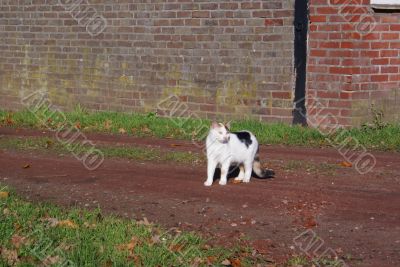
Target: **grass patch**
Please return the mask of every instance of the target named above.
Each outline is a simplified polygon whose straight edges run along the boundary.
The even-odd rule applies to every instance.
[[[119,147],[113,146],[106,146],[96,145],[96,148],[101,150],[106,158],[123,158],[137,160],[159,162],[174,162],[193,165],[200,164],[205,162],[205,155],[196,153],[176,151],[164,151],[159,149],[130,146]],[[82,155],[92,147],[82,145],[81,142],[75,142],[71,144],[59,142],[54,138],[44,137],[32,137],[28,138],[8,137],[0,138],[0,149],[14,149],[28,151],[44,151],[55,152],[61,154],[70,154],[72,150],[77,155]]]
[[[15,127],[26,127],[40,129],[48,127],[56,128],[66,122],[68,127],[73,126],[87,132],[120,133],[142,137],[170,138],[203,141],[209,128],[210,121],[206,120],[182,118],[168,118],[158,117],[155,113],[141,114],[133,114],[113,112],[88,112],[83,108],[79,106],[73,111],[64,113],[65,117],[51,115],[50,110],[39,111],[34,114],[26,110],[15,112],[0,111],[0,124]],[[318,147],[323,146],[337,146],[341,144],[354,148],[361,145],[368,149],[400,151],[400,124],[387,124],[377,127],[373,125],[347,130],[339,130],[327,138],[316,129],[288,125],[280,123],[266,123],[246,120],[248,121],[235,121],[231,123],[233,131],[248,130],[254,133],[261,144],[277,144]],[[353,138],[351,142],[344,142],[349,137]]]
[[[311,259],[305,256],[294,256],[288,260],[284,266],[285,267],[297,267],[301,266],[305,267],[320,266],[344,267],[347,266],[344,262],[344,261],[338,259],[320,258]]]
[[[328,163],[315,163],[308,161],[304,160],[288,160],[284,163],[283,168],[284,170],[292,172],[295,172],[299,170],[303,170],[308,172],[317,173],[333,176],[336,175],[336,172],[340,167],[341,169],[340,165],[336,164]]]
[[[126,220],[110,216],[103,216],[99,209],[92,211],[77,209],[66,210],[50,204],[36,203],[34,204],[23,200],[7,187],[0,185],[0,266],[122,266],[191,266],[196,263],[200,266],[206,266],[207,264],[218,265],[226,259],[239,260],[243,266],[253,266],[258,263],[264,263],[260,258],[252,257],[247,247],[240,247],[229,249],[207,245],[206,241],[195,233],[166,230],[145,221]],[[67,265],[68,261],[71,265]]]

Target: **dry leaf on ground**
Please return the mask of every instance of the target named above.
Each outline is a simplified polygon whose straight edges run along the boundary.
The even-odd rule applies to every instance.
[[[49,256],[44,259],[42,263],[43,263],[44,266],[52,266],[57,264],[61,262],[62,260],[60,256],[56,255],[57,256]]]
[[[231,264],[230,260],[228,259],[226,259],[220,263],[225,266],[230,266]]]
[[[208,256],[207,258],[207,262],[209,265],[213,265],[214,263],[217,259],[215,256]]]
[[[133,252],[134,249],[138,243],[138,239],[136,237],[132,237],[130,242],[126,244],[121,244],[116,246],[117,249],[121,251],[123,250],[127,250]]]
[[[172,244],[169,246],[169,250],[173,252],[181,252],[184,246],[181,244]]]
[[[145,216],[143,219],[144,220],[137,221],[137,224],[142,225],[146,225],[147,226],[151,225],[151,224]]]
[[[18,234],[14,234],[11,239],[11,243],[12,243],[14,247],[18,249],[19,248],[23,245],[26,245],[28,243],[28,239],[25,237],[19,236]]]
[[[46,222],[47,222],[50,227],[55,227],[59,226],[68,228],[72,228],[74,229],[78,228],[78,225],[72,221],[67,219],[68,220],[61,220],[61,221],[56,218],[46,218],[42,220]]]
[[[241,267],[241,263],[240,259],[232,259],[231,261],[231,265],[234,267]]]
[[[126,130],[123,128],[119,128],[118,132],[121,134],[126,134]]]
[[[31,166],[31,164],[26,164],[22,167],[25,169],[32,167]]]
[[[93,223],[84,222],[83,226],[89,228],[93,229],[94,228],[97,226],[95,225],[97,224]]]
[[[9,196],[9,192],[4,191],[0,191],[0,198],[8,198]]]
[[[11,214],[11,212],[8,208],[4,208],[6,209],[3,209],[3,215],[5,215],[6,216]]]
[[[18,254],[16,250],[6,249],[7,248],[2,248],[1,251],[1,255],[4,260],[8,263],[8,265],[12,266],[16,265],[19,261]]]
[[[104,128],[108,130],[111,128],[112,121],[110,120],[106,120],[104,123]]]
[[[339,164],[343,167],[352,167],[352,163],[345,161],[343,161]]]
[[[179,144],[172,144],[169,146],[174,147],[179,147],[183,145]]]
[[[74,228],[74,229],[78,228],[78,225],[72,221],[70,220],[61,220],[63,221],[59,221],[57,225],[58,226],[63,226],[69,228]]]

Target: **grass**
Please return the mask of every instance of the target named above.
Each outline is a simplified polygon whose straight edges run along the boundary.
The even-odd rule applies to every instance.
[[[119,147],[113,146],[102,146],[96,145],[96,148],[100,149],[106,158],[122,158],[145,161],[162,162],[174,162],[193,165],[203,163],[205,162],[205,155],[190,152],[170,151],[164,151],[159,149],[130,146]],[[64,154],[70,154],[72,150],[74,155],[82,155],[91,148],[88,146],[81,145],[81,142],[75,142],[71,144],[59,142],[54,138],[44,137],[23,138],[13,137],[4,137],[0,139],[0,149],[12,149],[28,151],[46,151]]]
[[[341,267],[345,267],[344,261],[337,259],[322,258],[310,259],[304,256],[294,256],[288,260],[284,266],[287,267],[297,267],[302,266],[306,267],[311,266],[309,267],[316,266],[322,266]]]
[[[210,246],[204,239],[194,233],[163,229],[146,221],[140,221],[128,220],[110,216],[103,216],[99,209],[91,211],[79,209],[63,209],[50,204],[40,203],[31,203],[23,200],[7,187],[0,185],[0,266],[134,266],[191,266],[196,263],[200,266],[206,266],[210,264],[217,266],[226,259],[240,261],[242,266],[253,266],[258,263],[264,263],[261,259],[252,256],[248,248],[239,246],[231,249]],[[72,265],[66,265],[67,261]]]
[[[327,163],[316,163],[305,160],[287,160],[284,165],[283,168],[284,170],[289,171],[295,172],[299,170],[304,170],[308,172],[318,173],[326,175],[332,176],[336,175],[336,170],[337,170],[341,167],[337,164]]]
[[[35,113],[26,110],[15,112],[0,111],[0,124],[15,127],[26,127],[38,129],[49,127],[55,129],[67,121],[67,127],[74,126],[86,132],[119,133],[143,137],[151,137],[164,138],[204,140],[209,128],[210,121],[190,118],[170,118],[158,117],[155,113],[141,114],[133,114],[113,112],[88,112],[83,108],[79,106],[73,111],[64,113],[66,117],[56,116],[48,110],[40,110]],[[400,151],[400,124],[385,124],[378,127],[368,126],[346,130],[339,130],[332,134],[325,135],[315,129],[298,126],[292,126],[280,123],[264,123],[257,121],[243,120],[245,121],[233,121],[231,125],[233,131],[242,130],[248,130],[254,133],[261,144],[276,144],[317,147],[322,146],[339,146],[343,144],[349,147],[356,147],[358,143],[367,149],[380,150]],[[352,142],[346,142],[347,138],[351,138]]]

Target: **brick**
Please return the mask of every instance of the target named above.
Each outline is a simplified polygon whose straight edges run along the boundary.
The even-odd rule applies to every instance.
[[[283,26],[283,19],[265,19],[264,23],[266,27],[267,26]]]
[[[371,75],[371,82],[384,82],[389,80],[388,77],[388,75]]]
[[[326,16],[322,15],[313,15],[311,16],[310,17],[310,23],[317,23],[326,22]]]
[[[208,11],[193,11],[192,13],[192,17],[195,18],[209,18],[210,16],[210,12]]]

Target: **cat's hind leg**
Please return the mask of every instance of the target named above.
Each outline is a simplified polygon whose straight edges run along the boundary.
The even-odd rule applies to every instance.
[[[230,165],[230,161],[226,160],[221,164],[221,175],[219,183],[221,185],[226,185],[227,183],[227,177],[229,170]]]
[[[236,181],[242,181],[244,179],[245,175],[244,167],[243,164],[240,164],[239,167],[240,171],[238,175],[239,176],[234,179]]]
[[[252,162],[245,162],[244,165],[244,172],[245,170],[243,182],[246,183],[250,182],[250,180],[252,172]]]

